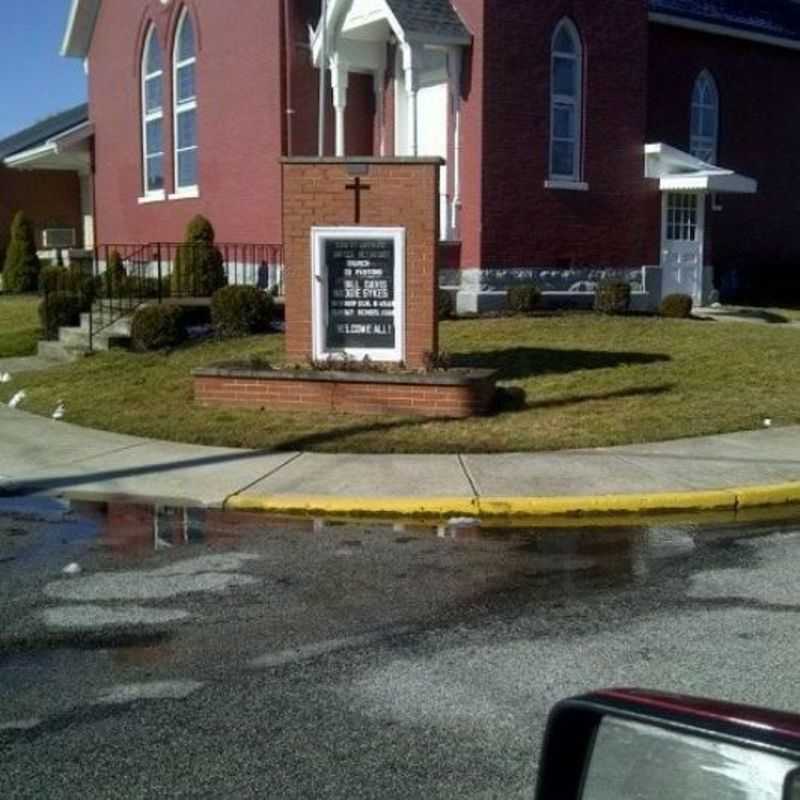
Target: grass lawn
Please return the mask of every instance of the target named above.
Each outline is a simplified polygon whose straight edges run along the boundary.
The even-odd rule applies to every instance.
[[[284,339],[279,335],[193,345],[168,355],[102,354],[42,373],[19,376],[10,386],[0,386],[0,401],[22,387],[29,393],[23,408],[48,415],[63,398],[70,422],[125,433],[196,443],[264,448],[362,452],[493,452],[603,446],[758,428],[766,416],[779,424],[800,423],[800,331],[784,326],[757,326],[638,317],[606,318],[588,314],[448,322],[441,329],[442,347],[451,354],[455,363],[500,367],[504,384],[522,387],[526,393],[525,407],[467,421],[430,421],[401,418],[200,409],[193,405],[190,368],[253,354],[280,361]]]
[[[40,331],[38,316],[38,305],[40,298],[36,295],[0,295],[0,358],[29,356],[35,353]]]

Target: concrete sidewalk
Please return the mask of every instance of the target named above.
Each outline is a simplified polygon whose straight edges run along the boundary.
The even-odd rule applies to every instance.
[[[498,516],[642,512],[647,511],[722,509],[800,502],[800,426],[628,447],[535,454],[410,456],[257,452],[160,442],[81,428],[0,406],[0,493],[41,492],[70,496],[123,496],[187,504],[280,512],[333,514],[446,515],[477,514]]]

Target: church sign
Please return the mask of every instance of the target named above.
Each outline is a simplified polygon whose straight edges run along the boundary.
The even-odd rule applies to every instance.
[[[318,360],[349,357],[360,360],[367,357],[375,361],[400,363],[404,360],[405,324],[404,302],[405,272],[405,229],[354,227],[350,228],[312,228],[312,263],[314,274],[313,307],[314,357]]]

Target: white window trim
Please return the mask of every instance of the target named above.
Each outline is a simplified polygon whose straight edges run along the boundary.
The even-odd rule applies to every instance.
[[[699,149],[711,151],[711,157],[700,159],[716,165],[718,159],[719,147],[720,105],[719,89],[716,81],[709,70],[703,69],[697,77],[693,85],[690,101],[690,144],[689,151],[692,156],[699,157],[696,153]],[[711,109],[714,113],[714,132],[712,138],[695,132],[693,125],[695,117],[695,108],[702,110]],[[714,105],[696,102],[695,99],[701,82],[706,82],[713,90]],[[702,114],[699,118],[702,125]]]
[[[143,195],[139,202],[155,202],[165,199],[165,189],[149,190],[149,159],[160,154],[148,154],[147,128],[149,123],[156,121],[162,121],[162,147],[161,158],[165,159],[163,120],[164,120],[163,85],[162,86],[162,102],[159,110],[147,112],[147,85],[149,81],[157,78],[163,82],[164,74],[162,51],[162,68],[152,73],[147,73],[147,64],[153,39],[157,35],[155,26],[151,24],[145,38],[140,70],[141,76],[142,153],[142,185]]]
[[[199,152],[199,144],[186,148],[179,148],[178,124],[180,115],[186,113],[197,110],[197,56],[196,52],[197,32],[193,27],[195,46],[195,54],[190,58],[179,61],[178,56],[181,35],[188,18],[192,26],[188,8],[184,8],[176,30],[173,48],[173,100],[174,160],[174,193],[170,195],[170,199],[181,199],[199,196],[199,182],[191,185],[180,186],[179,161],[179,154],[193,150]],[[195,94],[192,99],[184,102],[178,102],[178,74],[180,69],[191,65],[195,66]],[[198,161],[198,182],[199,180],[199,159]]]
[[[584,93],[583,54],[583,43],[578,29],[569,18],[564,18],[556,25],[551,42],[550,57],[550,114],[548,170],[549,182],[560,186],[550,188],[564,188],[565,184],[583,185],[581,181],[583,164],[583,97]],[[575,116],[575,140],[574,144],[573,173],[568,175],[554,172],[555,118],[555,109],[557,104],[573,106]],[[554,93],[555,62],[557,54],[559,58],[569,58],[576,62],[577,84],[575,98]],[[555,42],[563,28],[567,29],[576,47],[576,54],[556,52]]]
[[[556,180],[545,180],[544,185],[545,189],[557,190],[580,191],[589,191],[589,184],[585,182],[570,180],[565,180],[560,179]]]
[[[139,205],[166,201],[167,197],[165,190],[159,190],[150,192],[137,199]]]

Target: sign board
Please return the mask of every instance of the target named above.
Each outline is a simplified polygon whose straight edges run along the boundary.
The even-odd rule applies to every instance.
[[[366,357],[376,361],[400,363],[404,360],[405,328],[405,229],[356,227],[352,228],[312,228],[312,264],[314,279],[312,311],[313,315],[314,355],[316,360],[350,357],[360,360]]]

